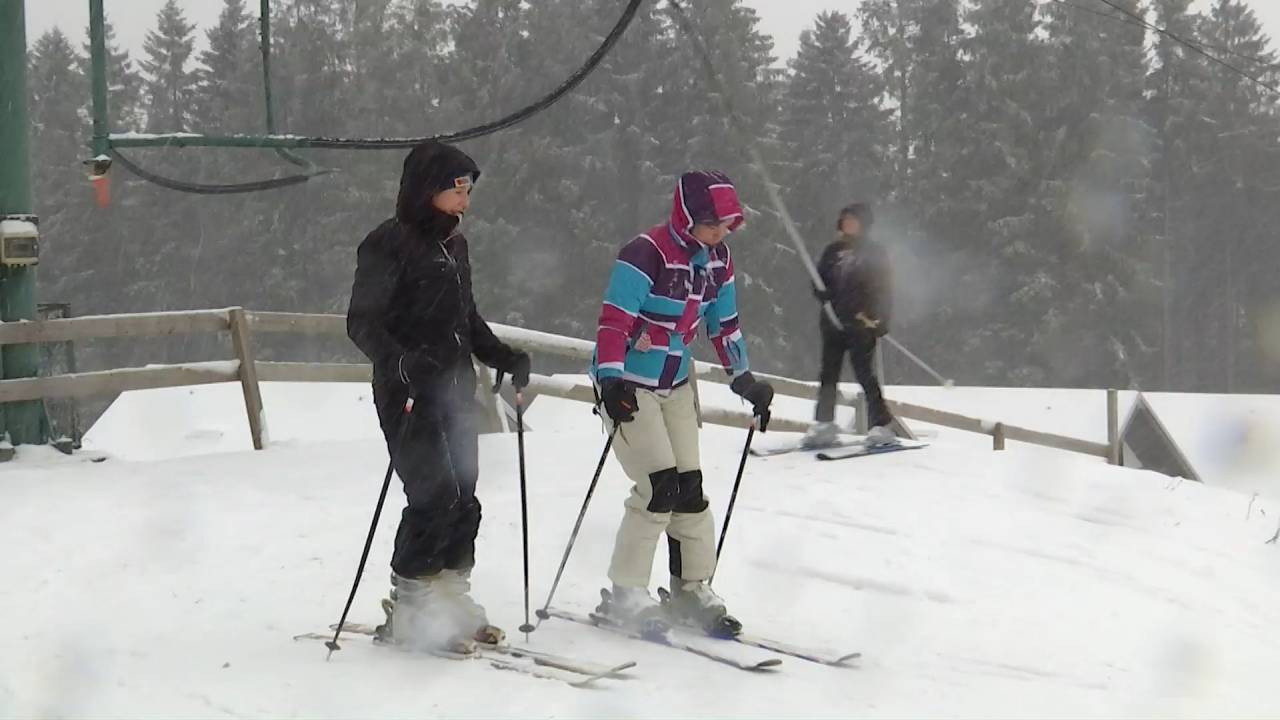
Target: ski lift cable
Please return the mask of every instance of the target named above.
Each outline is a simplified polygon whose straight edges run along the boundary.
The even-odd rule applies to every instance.
[[[1185,39],[1165,28],[1152,24],[1143,17],[1117,4],[1111,0],[1098,0],[1109,7],[1133,19],[1149,29],[1172,39],[1199,54],[1237,74],[1274,93],[1280,95],[1280,87],[1272,85],[1236,66],[1231,64],[1207,51],[1193,42]]]
[[[1104,18],[1150,29],[1157,30],[1146,21],[1140,21],[1126,16],[1118,15],[1112,12],[1105,12],[1065,0],[1048,0],[1053,3]],[[1268,70],[1280,70],[1280,63],[1233,50],[1222,46],[1197,40],[1186,40],[1202,48],[1223,53],[1246,60],[1259,65]]]
[[[593,72],[622,37],[645,0],[630,0],[621,16],[599,46],[578,69],[556,88],[538,100],[499,119],[467,129],[432,136],[409,138],[334,138],[300,136],[309,147],[323,149],[370,150],[405,149],[429,140],[454,143],[475,139],[504,130],[528,119],[548,108],[577,87]],[[124,156],[115,148],[111,154],[129,170],[143,179],[172,190],[196,194],[228,194],[258,192],[301,183],[332,171],[320,168],[304,173],[252,182],[216,185],[181,181],[145,170]]]
[[[124,166],[129,172],[146,181],[170,190],[192,194],[213,195],[238,194],[257,192],[277,189],[305,182],[314,177],[332,172],[332,170],[319,168],[311,172],[241,183],[225,184],[214,184],[196,183],[173,179],[144,169],[125,156],[118,150],[112,149],[112,155],[114,160]]]

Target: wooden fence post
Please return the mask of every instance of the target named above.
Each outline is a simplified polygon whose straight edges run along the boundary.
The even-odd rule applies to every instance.
[[[1000,422],[996,422],[992,430],[993,446],[993,451],[1001,451],[1005,450],[1005,431],[1004,424]]]
[[[251,333],[245,310],[241,306],[228,309],[228,322],[234,351],[239,361],[239,376],[241,383],[254,450],[262,450],[265,445],[265,435],[263,406],[252,344]]]
[[[1112,465],[1121,465],[1121,448],[1118,406],[1118,391],[1114,389],[1107,389],[1107,423],[1108,463]]]

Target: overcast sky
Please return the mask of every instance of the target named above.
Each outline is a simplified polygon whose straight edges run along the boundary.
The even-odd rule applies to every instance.
[[[761,16],[763,30],[775,38],[776,54],[785,60],[794,53],[799,33],[811,23],[816,14],[824,10],[842,10],[851,14],[858,4],[857,0],[747,0],[747,4],[754,7]],[[27,0],[26,7],[29,43],[53,25],[61,26],[68,35],[79,38],[88,24],[88,0]],[[156,13],[164,4],[165,0],[105,0],[105,7],[115,26],[117,35],[132,50],[140,50],[144,34],[153,26]],[[179,4],[190,19],[203,29],[214,24],[223,2],[215,0],[180,0]],[[1280,0],[1252,0],[1251,4],[1273,42],[1272,48],[1280,49],[1274,42],[1280,35]],[[1083,4],[1096,4],[1105,11],[1105,5],[1098,0],[1078,0]],[[257,2],[248,2],[252,12],[256,12]],[[1198,0],[1198,5],[1207,6],[1210,0]]]

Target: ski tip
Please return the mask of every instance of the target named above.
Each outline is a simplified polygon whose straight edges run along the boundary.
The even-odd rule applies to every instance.
[[[782,660],[778,658],[770,658],[759,662],[754,665],[752,669],[761,670],[766,670],[775,668],[782,665]]]
[[[861,658],[863,654],[860,652],[851,652],[836,659],[833,664],[839,665]]]

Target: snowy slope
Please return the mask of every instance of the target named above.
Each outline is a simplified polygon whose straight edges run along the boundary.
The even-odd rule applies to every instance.
[[[0,717],[323,717],[982,716],[1024,717],[1273,716],[1280,705],[1272,676],[1280,655],[1277,546],[1262,544],[1274,531],[1280,505],[1150,473],[1111,468],[1091,459],[1021,446],[999,454],[939,438],[930,450],[822,464],[799,455],[750,460],[716,584],[735,612],[760,634],[866,653],[856,669],[831,669],[788,659],[777,675],[753,676],[686,655],[550,619],[532,638],[533,645],[608,661],[637,660],[633,678],[588,691],[466,663],[403,655],[353,639],[327,664],[322,645],[290,639],[333,623],[344,602],[386,461],[371,417],[343,443],[331,427],[309,427],[300,411],[294,440],[259,453],[236,452],[137,462],[165,408],[141,408],[123,429],[101,426],[115,456],[101,463],[22,447],[19,461],[0,468],[0,603],[12,620],[0,630]],[[544,598],[604,439],[581,404],[574,421],[559,429],[546,425],[529,441],[534,602]],[[522,621],[514,437],[491,435],[481,438],[483,522],[475,591],[496,620],[512,629]],[[557,605],[590,608],[602,583],[627,481],[610,460],[560,590]],[[703,438],[704,467],[718,519],[724,511],[744,432],[709,426]],[[393,489],[352,619],[376,620],[401,496]],[[202,416],[209,428],[240,428],[239,406]],[[663,581],[664,553],[660,548],[654,578]]]
[[[1280,464],[1280,447],[1268,440],[1280,434],[1280,395],[1226,395],[1183,393],[1147,393],[1146,398],[1205,482],[1246,494],[1261,493],[1280,500]],[[251,449],[240,385],[227,383],[187,388],[169,388],[123,393],[83,439],[86,448],[130,460],[153,460]],[[892,399],[1098,442],[1106,441],[1105,390],[1085,389],[894,386],[885,390]],[[270,440],[273,444],[380,438],[366,383],[261,383]],[[528,419],[534,428],[571,430],[590,420],[590,408],[580,403],[542,395],[529,410]],[[988,437],[912,421],[911,428],[924,436],[975,450],[991,447]],[[746,406],[725,386],[704,381],[699,387],[704,405],[746,410]],[[774,416],[802,420],[812,419],[813,402],[779,395],[775,402]],[[1120,392],[1121,421],[1127,416],[1137,393]],[[839,408],[837,419],[848,427],[853,421],[851,408]],[[565,380],[583,380],[582,376],[566,375]]]
[[[84,448],[131,460],[153,460],[252,449],[240,383],[221,383],[199,386],[124,392],[114,401],[84,437]],[[269,439],[274,444],[304,440],[313,443],[360,438],[371,439],[381,438],[371,398],[371,389],[367,383],[301,383],[265,382],[260,384]]]
[[[1260,493],[1280,498],[1280,448],[1272,439],[1280,435],[1280,395],[1181,393],[1156,393],[1144,393],[1151,407],[1205,483],[1247,494]],[[1105,390],[1083,389],[962,387],[949,389],[939,387],[895,386],[885,392],[894,399],[1098,442],[1106,442],[1106,395]],[[1137,392],[1123,390],[1119,395],[1120,417],[1122,424],[1136,401]]]

